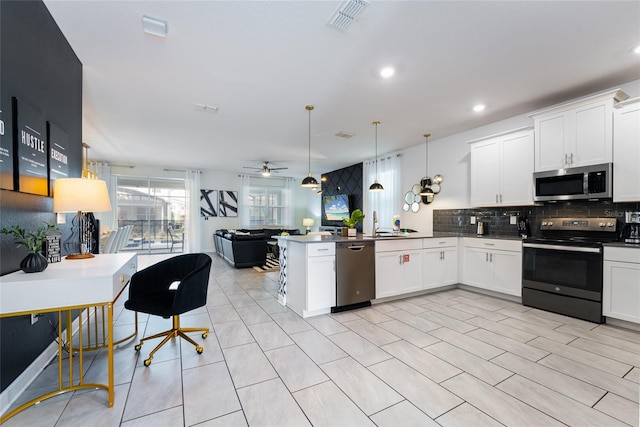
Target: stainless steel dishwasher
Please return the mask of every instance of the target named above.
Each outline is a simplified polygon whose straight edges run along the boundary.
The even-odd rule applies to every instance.
[[[370,301],[375,298],[375,241],[355,241],[351,242],[336,242],[336,307],[332,308],[332,312],[341,311],[371,305]]]

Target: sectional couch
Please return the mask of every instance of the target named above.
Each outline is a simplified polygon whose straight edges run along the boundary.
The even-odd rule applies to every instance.
[[[301,232],[297,229],[242,229],[236,230],[218,229],[213,235],[216,252],[234,267],[241,268],[264,265],[266,262],[269,241],[273,242],[277,239],[273,237],[285,231],[292,235],[297,235]],[[271,246],[277,250],[277,246]]]

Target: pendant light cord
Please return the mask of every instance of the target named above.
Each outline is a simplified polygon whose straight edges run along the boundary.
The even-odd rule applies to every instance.
[[[376,170],[375,179],[377,182],[378,170],[378,161],[377,154],[378,134],[378,125],[381,123],[378,121],[373,122],[373,123],[375,126],[375,160]]]
[[[431,135],[427,133],[423,135],[425,138],[425,152],[426,150],[425,157],[425,178],[429,177],[428,176],[428,137]]]

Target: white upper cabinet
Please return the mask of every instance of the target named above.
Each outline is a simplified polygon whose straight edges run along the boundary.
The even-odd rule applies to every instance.
[[[628,98],[627,94],[618,89],[533,113],[529,116],[534,119],[535,133],[535,171],[543,171],[613,162],[613,107],[617,102]]]
[[[613,202],[633,202],[640,201],[640,98],[635,98],[619,104],[614,109],[614,141],[613,160],[614,164],[613,171]]]
[[[486,207],[491,206],[527,205],[533,204],[532,190],[533,186],[532,178],[533,172],[533,150],[534,138],[532,129],[522,129],[478,140],[472,141],[470,150],[471,156],[471,202],[472,206]]]

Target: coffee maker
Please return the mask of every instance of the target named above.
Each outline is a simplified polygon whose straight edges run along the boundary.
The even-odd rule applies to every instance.
[[[640,211],[626,211],[624,218],[624,224],[621,230],[621,240],[626,243],[640,244]]]

